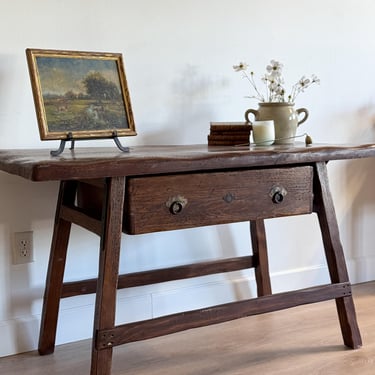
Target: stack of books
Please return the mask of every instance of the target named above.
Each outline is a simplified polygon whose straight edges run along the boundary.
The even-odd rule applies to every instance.
[[[210,122],[210,133],[208,136],[208,145],[226,146],[230,146],[249,145],[250,140],[250,133],[252,128],[250,124],[245,122]]]

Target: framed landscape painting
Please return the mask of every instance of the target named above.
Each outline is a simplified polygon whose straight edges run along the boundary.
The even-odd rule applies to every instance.
[[[41,140],[64,139],[68,137],[73,139],[104,138],[114,136],[128,136],[136,134],[129,93],[126,80],[122,55],[118,53],[85,52],[33,49],[27,49],[26,52],[39,129]]]

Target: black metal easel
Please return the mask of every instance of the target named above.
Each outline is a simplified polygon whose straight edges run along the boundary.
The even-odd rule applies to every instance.
[[[75,146],[75,141],[80,140],[88,140],[85,138],[74,138],[72,133],[70,132],[69,132],[66,139],[61,140],[59,148],[56,150],[51,150],[50,152],[51,156],[57,156],[61,154],[64,150],[66,145],[66,142],[71,142],[70,150],[73,150]],[[115,130],[109,138],[112,138],[119,149],[124,152],[129,152],[129,147],[127,147],[123,146],[118,138],[117,131]],[[96,139],[101,139],[99,138],[94,138]]]

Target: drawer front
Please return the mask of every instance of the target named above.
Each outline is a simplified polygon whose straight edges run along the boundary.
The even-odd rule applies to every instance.
[[[201,173],[140,177],[129,178],[127,182],[126,203],[124,213],[124,232],[131,234],[136,234],[218,224],[301,214],[311,213],[313,196],[312,190],[313,170],[309,165],[300,167]]]

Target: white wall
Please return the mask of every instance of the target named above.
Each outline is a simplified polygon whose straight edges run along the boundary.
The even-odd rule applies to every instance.
[[[233,64],[245,59],[259,75],[272,57],[285,63],[285,79],[291,83],[304,74],[316,73],[321,78],[321,86],[312,88],[297,99],[297,107],[308,107],[311,116],[300,132],[308,132],[316,142],[363,143],[374,142],[375,96],[373,68],[375,60],[375,25],[373,18],[375,3],[371,0],[289,0],[282,2],[274,0],[188,0],[183,2],[172,0],[36,0],[15,0],[2,3],[0,18],[0,148],[56,148],[57,142],[40,142],[24,50],[29,47],[97,51],[122,52],[139,136],[124,140],[128,145],[205,143],[210,121],[241,121],[246,108],[256,108],[256,102],[244,98],[250,88],[232,69]],[[37,346],[38,329],[58,183],[32,183],[1,172],[0,177],[0,324],[0,356],[33,349]],[[329,163],[329,170],[339,223],[352,281],[357,282],[374,279],[375,275],[375,204],[373,189],[375,178],[371,159]],[[233,225],[137,236],[124,236],[121,272],[166,266],[203,259],[249,253],[250,246],[247,222]],[[189,308],[214,304],[255,295],[252,272],[239,272],[229,277],[220,275],[119,292],[118,321],[131,321]],[[328,278],[316,219],[313,215],[267,221],[272,279],[275,291],[326,282]],[[57,338],[58,343],[90,337],[93,311],[93,295],[63,300]],[[78,228],[74,228],[66,274],[66,280],[96,276],[98,238]],[[34,230],[35,263],[15,266],[11,264],[11,239],[14,231]],[[108,145],[104,140],[89,144]]]

